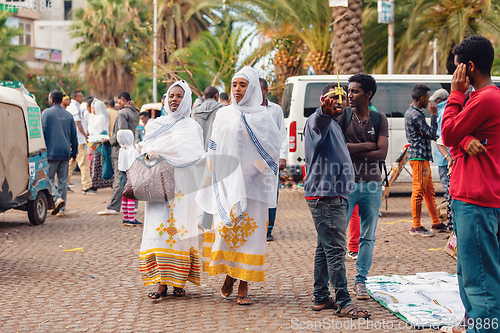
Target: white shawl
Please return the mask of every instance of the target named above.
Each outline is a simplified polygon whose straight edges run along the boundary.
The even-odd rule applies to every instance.
[[[89,136],[97,136],[101,135],[104,131],[109,134],[109,114],[105,104],[101,101],[95,98],[90,106],[94,109],[95,114],[91,114],[89,118],[88,128]]]
[[[118,130],[117,135],[117,140],[120,146],[118,161],[118,171],[127,171],[131,166],[139,154],[137,150],[135,149],[134,144],[134,134],[131,130],[127,129],[121,129],[123,130]]]
[[[209,187],[203,189],[198,193],[197,201],[203,210],[213,214],[217,213],[228,226],[232,225],[231,212],[237,213],[239,217],[246,207],[247,198],[264,202],[270,207],[276,207],[276,200],[278,164],[280,146],[281,142],[279,129],[263,105],[258,73],[252,67],[245,67],[232,78],[243,78],[249,82],[246,92],[241,101],[237,103],[232,95],[232,105],[220,109],[216,115],[213,125],[213,129],[208,151],[207,172],[202,184]]]

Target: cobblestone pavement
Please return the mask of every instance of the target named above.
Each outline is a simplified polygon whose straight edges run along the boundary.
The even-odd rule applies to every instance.
[[[0,215],[0,332],[223,332],[326,331],[324,326],[320,329],[319,323],[326,323],[338,328],[336,332],[409,332],[401,321],[373,300],[354,301],[372,312],[370,323],[352,322],[333,317],[331,310],[311,312],[313,283],[313,263],[316,235],[312,220],[301,189],[286,189],[281,191],[275,230],[276,241],[268,243],[267,252],[266,282],[250,284],[250,295],[254,303],[251,307],[237,306],[234,296],[223,301],[219,293],[224,276],[210,277],[203,272],[201,288],[188,283],[186,297],[176,298],[170,295],[159,301],[152,301],[146,297],[151,288],[143,286],[139,271],[138,255],[143,227],[124,227],[120,216],[97,217],[96,212],[104,207],[111,194],[110,189],[100,190],[98,195],[83,195],[78,186],[68,196],[68,210],[65,218],[49,216],[42,226],[30,226],[25,212],[9,211]],[[444,234],[429,238],[409,236],[408,231],[411,226],[410,197],[391,197],[388,209],[379,220],[371,275],[396,274],[411,274],[428,271],[456,272],[456,262],[441,250],[446,241]],[[346,264],[350,291],[355,273],[353,260],[347,259]],[[423,226],[430,226],[431,222],[424,207]],[[143,220],[143,203],[136,218]],[[83,252],[65,250],[83,247]]]

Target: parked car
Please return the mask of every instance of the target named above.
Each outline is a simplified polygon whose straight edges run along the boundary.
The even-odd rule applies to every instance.
[[[0,213],[13,208],[27,211],[29,220],[34,226],[44,223],[48,209],[54,208],[48,177],[48,168],[46,148],[42,131],[40,110],[34,99],[21,91],[12,88],[0,87]]]
[[[436,90],[442,88],[450,90],[452,75],[373,75],[377,83],[377,91],[371,102],[379,112],[385,113],[388,118],[389,136],[389,144],[386,162],[389,171],[393,162],[399,157],[404,146],[408,143],[406,139],[404,121],[404,115],[412,101],[411,91],[416,83],[425,83],[431,88],[431,94]],[[302,165],[304,165],[304,142],[303,131],[306,119],[320,106],[320,96],[325,85],[331,82],[337,82],[337,76],[331,75],[309,75],[307,76],[295,76],[287,79],[282,100],[282,107],[289,138],[289,149],[286,172],[288,176],[297,181],[302,179]],[[350,75],[340,75],[340,83],[347,86]],[[403,172],[397,181],[411,181],[411,176]],[[436,165],[432,165],[432,173],[437,177],[438,173]],[[500,83],[500,77],[491,77],[498,86]],[[429,111],[425,108],[426,117],[430,117]]]

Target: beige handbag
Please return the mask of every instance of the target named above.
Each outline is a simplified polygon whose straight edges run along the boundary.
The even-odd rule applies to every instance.
[[[166,159],[161,156],[157,159],[153,160],[148,160],[144,155],[140,155],[133,163],[129,170],[127,170],[127,180],[123,192],[123,196],[129,199],[152,202],[167,202],[173,198],[175,185],[174,176],[174,166],[168,163]]]

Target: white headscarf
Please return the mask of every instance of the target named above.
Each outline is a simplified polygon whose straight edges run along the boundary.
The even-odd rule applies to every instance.
[[[118,161],[118,171],[126,171],[130,168],[132,164],[139,154],[134,146],[134,134],[131,130],[127,129],[122,129],[117,131],[117,140],[120,146]]]
[[[101,101],[95,98],[90,106],[95,109],[95,114],[91,114],[89,121],[88,128],[89,136],[96,136],[101,135],[105,130],[106,134],[109,130],[109,114],[105,104]]]
[[[191,100],[192,92],[187,83],[183,79],[182,81],[178,81],[172,84],[167,91],[165,100],[164,101],[164,109],[167,114],[164,116],[149,120],[145,128],[147,134],[153,134],[156,130],[161,128],[162,126],[174,124],[177,121],[183,118],[190,116],[191,110]],[[168,103],[168,97],[172,89],[177,86],[181,87],[184,91],[184,96],[176,111],[172,111]],[[147,140],[147,137],[144,139]]]
[[[219,109],[214,120],[211,139],[208,145],[208,153],[207,172],[202,183],[204,187],[198,192],[197,201],[200,206],[206,212],[219,215],[226,225],[230,226],[234,222],[230,217],[230,212],[237,208],[239,214],[246,209],[247,199],[257,200],[265,203],[270,207],[276,207],[277,175],[279,152],[281,142],[279,129],[269,113],[262,105],[262,94],[257,72],[252,67],[245,67],[232,78],[243,78],[248,81],[248,87],[240,103],[236,103],[232,93],[232,105]]]
[[[248,66],[244,66],[240,71],[236,73],[232,80],[232,83],[235,78],[242,78],[248,81],[248,86],[245,95],[239,103],[237,103],[233,93],[231,90],[231,96],[232,106],[242,113],[254,113],[264,111],[265,107],[261,106],[263,101],[262,96],[262,92],[259,80],[259,76],[256,70]]]

